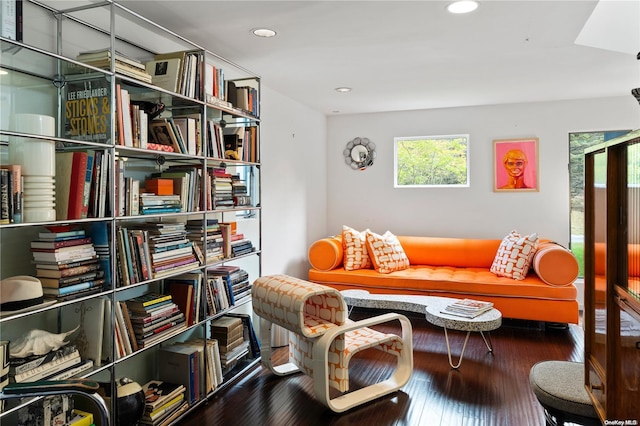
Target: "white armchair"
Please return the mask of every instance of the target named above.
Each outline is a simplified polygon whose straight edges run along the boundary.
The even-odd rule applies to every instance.
[[[258,278],[253,284],[252,299],[254,312],[261,318],[261,345],[262,363],[275,374],[283,376],[298,372],[303,372],[313,378],[314,392],[317,398],[334,412],[341,412],[398,390],[408,382],[413,370],[412,330],[410,321],[404,315],[389,313],[355,322],[347,318],[347,307],[340,292],[332,288],[284,275],[273,275]],[[395,355],[397,359],[397,365],[392,375],[387,379],[356,390],[349,393],[349,361],[355,353],[370,348],[374,348]],[[271,324],[276,324],[290,331],[289,360],[285,364],[274,365],[271,359]],[[400,321],[401,335],[382,333],[368,327],[391,321]],[[330,386],[342,392],[340,396],[331,399],[329,392]]]

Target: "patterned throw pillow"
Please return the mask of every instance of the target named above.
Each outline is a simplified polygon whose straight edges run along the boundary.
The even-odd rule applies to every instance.
[[[526,236],[522,236],[514,230],[503,239],[492,264],[490,271],[496,275],[512,278],[516,280],[523,280],[527,275],[534,255],[537,249],[539,239],[536,233]]]
[[[380,273],[389,273],[395,271],[403,270],[408,268],[410,264],[402,246],[395,235],[388,231],[381,236],[372,232],[367,229],[366,236],[367,247],[375,269]]]
[[[343,225],[342,233],[343,255],[343,264],[345,270],[372,269],[373,265],[369,256],[365,242],[365,237],[367,230],[360,232],[350,227]]]

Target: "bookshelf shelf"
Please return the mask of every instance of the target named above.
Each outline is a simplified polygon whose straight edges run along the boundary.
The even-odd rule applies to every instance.
[[[0,69],[9,73],[0,77],[0,167],[6,195],[14,201],[0,217],[0,279],[21,275],[44,277],[45,270],[51,267],[47,292],[56,295],[56,303],[0,316],[0,340],[14,341],[30,330],[39,329],[60,334],[80,325],[69,342],[81,349],[82,361],[93,360],[93,366],[77,375],[101,382],[109,394],[115,394],[119,378],[128,377],[142,385],[159,377],[162,348],[191,344],[191,356],[201,359],[201,366],[193,373],[201,384],[188,410],[172,420],[171,425],[258,363],[260,354],[245,354],[221,381],[209,374],[216,370],[210,323],[230,313],[246,315],[251,312],[249,296],[233,301],[234,291],[240,296],[261,273],[261,235],[259,107],[260,77],[112,1],[100,2],[80,0],[73,9],[57,10],[58,1],[23,1],[24,42],[0,38]],[[55,148],[56,170],[54,183],[42,183],[16,159],[14,150],[49,141]],[[188,52],[180,64],[180,79],[189,82],[184,86],[161,87],[157,75],[146,77],[145,63],[181,55],[176,52]],[[54,117],[55,129],[50,135],[15,127],[13,119],[17,113]],[[47,208],[67,207],[44,219],[23,214],[38,205],[41,185],[55,194],[55,207],[46,201]],[[30,242],[46,240],[44,235],[68,231],[83,233],[68,237],[73,243],[47,248],[49,254],[37,254]],[[6,402],[0,414],[0,423],[19,424],[20,412],[31,403]],[[160,304],[134,311],[135,301],[151,293],[171,296],[165,312]],[[16,164],[22,165],[22,197],[14,198],[13,174],[9,185],[9,169],[14,174]],[[171,128],[174,139],[166,141],[151,131],[160,120]],[[103,49],[109,60],[85,63],[89,52]],[[57,39],[41,34],[42,28],[54,29]],[[171,180],[173,189],[162,198],[167,182]],[[72,246],[86,245],[87,260],[80,260],[86,253]],[[121,64],[123,56],[131,60],[132,69]],[[223,267],[236,272],[223,273],[211,269]],[[83,286],[67,294],[66,287]],[[154,210],[155,202],[167,210]]]

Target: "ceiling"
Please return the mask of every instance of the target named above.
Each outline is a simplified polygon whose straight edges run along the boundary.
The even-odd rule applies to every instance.
[[[512,1],[480,0],[480,8],[466,16],[447,13],[445,1],[215,1],[123,0],[125,6],[216,53],[261,75],[263,85],[326,115],[572,99],[630,95],[631,88],[640,87],[640,62],[635,58],[640,49],[640,0],[608,1]],[[274,38],[258,38],[250,32],[256,27],[268,27],[278,32]],[[352,87],[351,93],[337,93],[334,89],[341,86]]]

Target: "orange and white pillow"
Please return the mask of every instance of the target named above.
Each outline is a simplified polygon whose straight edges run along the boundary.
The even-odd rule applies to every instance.
[[[342,234],[343,256],[343,264],[345,270],[372,269],[373,265],[369,256],[365,240],[365,235],[370,230],[367,230],[360,232],[348,226],[343,225]]]
[[[499,247],[491,267],[490,271],[496,275],[512,278],[516,280],[523,280],[528,273],[534,255],[538,246],[539,239],[536,233],[529,235],[522,236],[514,230],[503,239]]]
[[[387,273],[407,269],[410,264],[402,246],[396,236],[389,231],[385,232],[382,236],[367,230],[366,237],[367,248],[375,269],[380,273]]]

